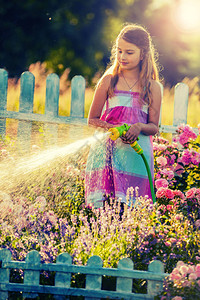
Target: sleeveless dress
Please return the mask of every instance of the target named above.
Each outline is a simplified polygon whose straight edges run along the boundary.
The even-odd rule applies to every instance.
[[[105,199],[105,195],[111,195],[115,199],[120,198],[121,202],[126,203],[127,189],[131,187],[138,187],[139,196],[143,196],[147,195],[151,198],[150,186],[145,165],[141,156],[128,144],[123,143],[119,137],[116,141],[112,141],[108,136],[103,139],[97,139],[95,143],[91,147],[87,160],[85,176],[85,199],[87,205],[93,204],[95,208],[102,207]],[[115,126],[126,123],[129,125],[140,122],[146,124],[148,121],[148,106],[145,102],[140,100],[139,93],[127,91],[115,90],[115,93],[113,97],[107,99],[104,110],[100,119],[112,124]],[[150,168],[153,179],[154,174],[152,137],[140,133],[138,143],[142,148]]]

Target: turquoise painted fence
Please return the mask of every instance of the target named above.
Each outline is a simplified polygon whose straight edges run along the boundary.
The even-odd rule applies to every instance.
[[[149,299],[153,300],[156,295],[163,289],[163,279],[170,274],[165,274],[163,264],[159,261],[152,261],[148,267],[148,271],[144,271],[134,270],[134,265],[131,259],[127,258],[124,258],[119,261],[117,268],[102,268],[103,262],[99,256],[93,256],[88,259],[87,266],[73,265],[71,256],[67,253],[63,253],[58,256],[55,263],[41,263],[39,252],[32,250],[27,255],[25,261],[12,261],[11,256],[11,252],[7,249],[2,249],[0,252],[0,299],[4,300],[8,299],[8,291],[23,293],[23,298],[36,298],[40,294],[53,294],[56,300],[69,299],[64,296],[84,296],[86,300],[99,300],[103,298],[116,299],[129,299],[140,300]],[[133,279],[143,279],[147,280],[147,294],[142,294],[132,292],[133,286]],[[55,272],[55,276],[54,285],[44,285],[40,284],[40,272],[45,271]],[[71,280],[72,274],[86,274],[85,287],[77,288],[72,287]],[[116,278],[116,286],[115,290],[102,290],[102,276],[110,276]],[[24,271],[24,278],[23,283],[16,283],[10,282],[10,271],[13,269],[19,269]]]
[[[18,120],[17,139],[21,146],[23,145],[23,150],[30,150],[30,145],[32,130],[32,122],[35,121],[41,122],[45,124],[44,129],[44,135],[51,136],[51,143],[55,144],[57,140],[58,128],[58,124],[71,124],[80,125],[87,124],[87,120],[84,116],[85,92],[85,79],[81,76],[75,76],[71,82],[71,111],[69,117],[61,116],[58,115],[59,107],[59,76],[53,73],[47,76],[46,83],[45,113],[43,114],[33,113],[34,88],[35,84],[35,78],[33,74],[29,72],[25,72],[21,75],[20,82],[19,112],[13,111],[7,111],[7,97],[8,73],[4,69],[0,69],[0,135],[5,137],[6,131],[6,119],[9,118]]]
[[[45,114],[39,114],[33,113],[33,103],[35,79],[33,74],[29,72],[25,72],[21,75],[20,86],[21,84],[20,93],[20,103],[18,112],[11,111],[7,111],[7,96],[8,74],[6,70],[0,68],[0,135],[4,136],[6,132],[6,119],[9,118],[18,120],[18,129],[17,136],[24,148],[29,149],[30,147],[30,139],[32,131],[32,121],[37,121],[45,123],[45,132],[51,132],[52,140],[56,143],[58,131],[58,124],[77,124],[82,125],[87,124],[87,120],[84,116],[85,92],[85,79],[81,76],[75,76],[71,82],[71,111],[69,117],[59,116],[59,77],[55,74],[47,75],[46,84]],[[183,83],[178,83],[175,88],[174,101],[174,110],[173,125],[162,125],[160,121],[160,132],[166,132],[175,133],[177,126],[182,123],[187,123],[188,98],[189,90],[188,86]],[[197,128],[193,129],[197,132]]]

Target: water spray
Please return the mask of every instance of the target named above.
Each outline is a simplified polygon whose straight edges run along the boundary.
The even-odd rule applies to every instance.
[[[152,178],[149,166],[145,156],[144,155],[143,150],[136,140],[134,141],[130,146],[141,156],[143,160],[147,171],[150,187],[153,203],[157,202],[156,201],[153,184]],[[132,127],[126,124],[124,124],[118,127],[111,128],[107,131],[110,133],[110,139],[114,141],[118,138],[126,134],[126,132],[130,129],[128,128]],[[139,140],[139,139],[140,138],[136,139]]]
[[[29,186],[33,183],[44,180],[49,172],[54,169],[59,169],[59,166],[64,164],[62,163],[76,154],[78,155],[87,149],[87,146],[102,140],[108,135],[108,133],[100,132],[91,136],[84,138],[63,146],[54,146],[49,148],[30,155],[29,153],[15,158],[10,160],[6,159],[6,160],[0,163],[0,203],[1,199],[2,190],[8,194],[15,190],[18,187],[25,186]]]

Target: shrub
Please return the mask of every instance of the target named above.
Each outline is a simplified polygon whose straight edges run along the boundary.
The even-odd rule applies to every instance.
[[[190,300],[192,299],[197,300],[199,299],[200,291],[200,264],[196,264],[196,265],[189,263],[187,264],[182,261],[178,261],[175,268],[173,270],[169,276],[165,281],[164,286],[164,290],[161,295],[163,295],[161,299],[185,300]]]
[[[155,168],[155,186],[157,201],[155,205],[146,197],[139,197],[136,186],[131,188],[131,197],[136,198],[136,202],[130,207],[125,205],[122,215],[120,204],[109,196],[110,203],[105,203],[104,209],[95,209],[91,207],[85,207],[84,198],[84,179],[85,155],[76,154],[69,158],[56,164],[56,168],[49,167],[47,173],[35,173],[33,182],[27,181],[21,182],[9,195],[2,192],[0,206],[0,248],[7,248],[11,250],[13,259],[23,260],[29,250],[35,249],[39,251],[43,262],[53,262],[59,253],[66,252],[71,254],[75,264],[85,264],[91,255],[98,255],[102,258],[105,267],[116,267],[118,260],[124,257],[130,257],[134,262],[134,268],[145,270],[152,259],[159,259],[164,263],[166,272],[173,272],[174,267],[180,259],[184,264],[196,266],[200,260],[200,236],[199,199],[200,191],[198,184],[199,152],[197,151],[198,142],[189,140],[186,148],[180,150],[174,141],[171,146],[168,141],[158,136],[154,140]],[[181,174],[177,176],[177,165],[187,149],[194,151],[196,160],[189,163],[191,170],[186,163]],[[193,171],[195,175],[192,184],[188,179],[184,186],[181,181],[186,169],[190,176]],[[174,291],[171,296],[178,296]],[[170,288],[173,289],[173,283]]]

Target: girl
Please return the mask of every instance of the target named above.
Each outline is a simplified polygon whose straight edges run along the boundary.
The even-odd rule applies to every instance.
[[[102,207],[105,199],[105,195],[111,195],[116,199],[120,199],[122,203],[126,203],[126,197],[127,189],[131,187],[138,187],[140,196],[151,195],[149,182],[145,166],[140,155],[138,155],[128,144],[133,143],[139,136],[139,143],[143,149],[153,177],[153,153],[151,136],[156,134],[158,130],[158,126],[161,102],[161,89],[158,80],[158,72],[155,60],[154,51],[149,33],[141,26],[133,24],[125,26],[119,34],[113,47],[111,59],[112,64],[104,74],[98,83],[90,110],[88,120],[89,125],[102,128],[106,130],[113,127],[126,123],[131,126],[126,135],[115,141],[111,141],[108,137],[103,141],[98,141],[90,151],[88,158],[86,169],[85,186],[85,192],[86,204],[93,203],[94,207]]]

